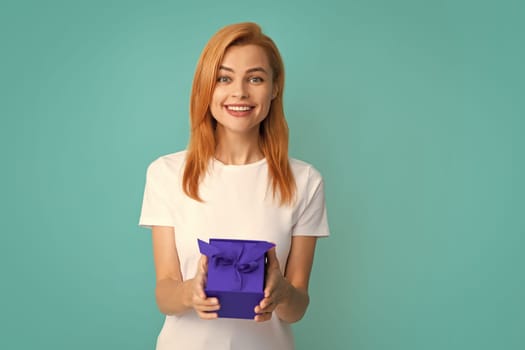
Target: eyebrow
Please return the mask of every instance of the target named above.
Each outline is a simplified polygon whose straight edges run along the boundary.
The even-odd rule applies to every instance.
[[[261,72],[268,74],[268,72],[262,67],[255,67],[247,70],[246,73]],[[231,68],[221,65],[219,68],[219,70],[225,70],[234,73],[234,70]]]

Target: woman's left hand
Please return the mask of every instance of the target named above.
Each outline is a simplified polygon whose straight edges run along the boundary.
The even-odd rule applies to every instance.
[[[291,286],[291,284],[286,280],[281,272],[279,262],[276,255],[276,251],[275,247],[268,251],[267,255],[268,259],[267,271],[265,284],[264,297],[254,310],[257,315],[255,317],[255,321],[262,322],[270,320],[273,312],[278,305],[285,301],[289,294]]]

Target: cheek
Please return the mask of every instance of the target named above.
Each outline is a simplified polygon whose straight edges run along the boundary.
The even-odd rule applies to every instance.
[[[266,96],[266,100],[265,107],[268,111],[270,109],[273,99],[272,100],[272,95],[270,94]]]
[[[271,100],[268,100],[266,104],[265,102],[260,111],[262,117],[266,118],[268,116],[271,106]]]
[[[222,95],[221,95],[220,91],[215,91],[212,95],[211,104],[210,102],[210,107],[212,114],[219,111],[222,105],[223,99]]]
[[[228,92],[225,88],[220,86],[216,86],[212,94],[212,103],[219,104],[220,104],[224,101],[228,94]]]
[[[211,103],[212,105],[216,105],[220,103],[220,95],[218,91],[216,91],[212,94],[212,98]]]
[[[211,115],[215,117],[219,111],[221,107],[220,100],[218,96],[214,93],[212,96],[212,97],[209,108],[211,113]]]
[[[267,105],[271,104],[272,100],[272,97],[271,90],[267,89],[264,89],[264,91],[260,91],[258,94],[258,99],[260,102],[261,100],[263,104]]]

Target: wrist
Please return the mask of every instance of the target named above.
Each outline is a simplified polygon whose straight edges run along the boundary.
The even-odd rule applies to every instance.
[[[184,306],[184,307],[189,309],[193,308],[193,285],[195,281],[194,280],[196,279],[190,279],[183,282],[181,288],[182,286],[182,302]]]
[[[285,304],[284,305],[288,304],[292,301],[294,293],[295,293],[295,288],[287,279],[283,278],[283,282],[284,286],[283,296],[280,300],[279,305]]]

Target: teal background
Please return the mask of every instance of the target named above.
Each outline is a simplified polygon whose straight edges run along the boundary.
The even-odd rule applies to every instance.
[[[412,350],[455,349],[525,349],[525,218],[525,149],[524,66],[525,4],[521,1],[386,1],[204,1],[194,2],[155,1],[2,1],[0,8],[0,59],[2,190],[0,349],[152,349],[163,319],[154,302],[154,274],[149,231],[137,227],[147,165],[158,156],[185,148],[188,138],[188,100],[196,61],[207,40],[220,26],[246,20],[259,22],[282,50],[287,70],[285,101],[291,132],[291,155],[314,164],[324,174],[332,236],[319,242],[311,283],[311,305],[305,318],[294,326],[298,349]]]

